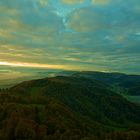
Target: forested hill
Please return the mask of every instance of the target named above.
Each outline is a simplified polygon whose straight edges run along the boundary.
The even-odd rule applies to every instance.
[[[135,96],[138,95],[136,96],[140,95],[140,75],[132,75],[120,73],[110,73],[100,72],[86,71],[88,72],[85,71],[81,72],[75,72],[71,74],[74,76],[81,77],[85,77],[90,79],[97,80],[101,82],[105,83],[111,86],[116,91],[123,94]]]
[[[76,76],[59,76],[51,78],[46,78],[42,79],[23,82],[9,89],[5,90],[0,90],[0,139],[5,140],[18,140],[20,139],[31,140],[86,140],[132,140],[132,138],[136,140],[140,140],[140,106],[136,104],[130,102],[126,99],[120,95],[116,93],[109,88],[104,83],[97,80],[86,77]]]

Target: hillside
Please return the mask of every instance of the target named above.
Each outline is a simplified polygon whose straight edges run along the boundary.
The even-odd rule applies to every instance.
[[[0,91],[0,139],[4,139],[9,140],[16,139],[37,140],[35,139],[46,140],[53,140],[57,139],[66,140],[68,139],[73,140],[87,140],[89,139],[106,140],[115,138],[119,140],[120,136],[122,138],[127,136],[129,140],[128,133],[130,136],[132,132],[132,134],[137,140],[140,136],[139,131],[140,117],[140,106],[130,102],[126,99],[120,95],[114,92],[103,83],[97,80],[92,80],[88,78],[75,76],[57,76],[57,77],[35,80],[24,82],[13,87],[9,89]]]

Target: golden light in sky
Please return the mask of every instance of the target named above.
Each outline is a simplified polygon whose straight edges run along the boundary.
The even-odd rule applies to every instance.
[[[0,65],[10,66],[19,67],[25,67],[38,68],[43,68],[56,69],[64,69],[66,68],[62,65],[55,65],[43,64],[33,63],[29,63],[15,62],[2,62],[1,60]]]

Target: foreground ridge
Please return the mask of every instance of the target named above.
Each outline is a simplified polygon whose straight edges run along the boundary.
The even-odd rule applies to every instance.
[[[39,139],[44,140],[50,140],[54,139],[67,140],[67,139],[76,140],[90,139],[95,140],[117,140],[121,139],[125,140],[132,140],[133,137],[136,140],[140,138],[140,105],[130,102],[125,98],[121,95],[117,93],[107,84],[96,79],[92,78],[74,75],[72,76],[60,76],[29,81],[23,82],[8,89],[4,90],[0,90],[0,139],[4,139],[9,140],[18,139],[35,140]]]

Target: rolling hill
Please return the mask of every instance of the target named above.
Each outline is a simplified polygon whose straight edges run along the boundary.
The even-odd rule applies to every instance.
[[[140,138],[139,128],[140,122],[140,106],[129,101],[121,95],[116,93],[112,90],[105,84],[99,80],[87,77],[74,75],[72,76],[59,76],[23,82],[11,88],[7,89],[2,89],[0,92],[0,139],[4,139],[8,140],[19,139],[34,140],[38,139],[43,140],[68,140],[66,139],[75,140],[115,140],[119,139],[128,140],[133,136],[136,140]]]
[[[75,72],[72,74],[73,76],[82,77],[86,77],[93,80],[97,80],[107,84],[111,86],[115,91],[116,92],[120,93],[134,96],[139,95],[140,95],[140,75],[131,75],[119,73],[112,73],[98,72],[94,72],[90,71],[88,72],[82,71],[84,72]]]

